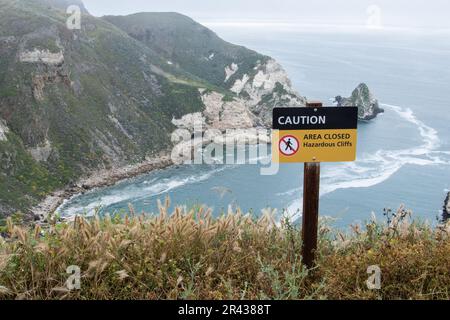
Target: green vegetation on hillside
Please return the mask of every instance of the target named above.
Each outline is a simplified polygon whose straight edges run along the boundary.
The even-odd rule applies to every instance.
[[[0,118],[9,128],[11,139],[0,145],[0,159],[6,159],[7,169],[0,171],[0,218],[20,210],[28,212],[31,206],[56,189],[78,180],[81,176],[99,169],[136,163],[148,156],[154,156],[170,147],[170,135],[175,128],[171,120],[190,113],[204,110],[199,88],[221,92],[227,102],[235,96],[228,90],[234,78],[254,72],[254,67],[268,58],[242,47],[233,45],[222,40],[211,31],[183,15],[159,13],[99,18],[91,16],[83,9],[81,30],[69,30],[66,26],[68,0],[0,0]],[[37,49],[43,52],[62,53],[65,61],[51,64],[40,61],[19,61],[20,54]],[[226,66],[236,62],[240,69],[228,82],[224,83]]]
[[[253,75],[254,69],[258,63],[263,63],[269,58],[243,47],[231,44],[218,37],[215,33],[188,17],[177,13],[139,13],[126,16],[107,16],[103,18],[126,32],[132,37],[142,42],[167,61],[182,69],[202,79],[219,87],[229,89],[236,79],[240,79],[244,74]],[[225,83],[225,68],[233,63],[238,63],[239,70]]]
[[[48,168],[34,161],[28,152],[27,153],[20,141],[12,132],[7,135],[8,141],[4,142],[0,142],[0,169],[3,174],[0,175],[0,192],[3,204],[9,207],[19,210],[26,210],[33,198],[37,199],[46,195],[53,190],[69,182],[64,179],[64,174],[56,170],[53,174],[49,172]],[[60,179],[55,178],[56,174],[59,174]]]
[[[351,233],[345,234],[335,231],[323,224],[319,231],[319,246],[317,254],[317,267],[307,271],[301,263],[300,229],[286,222],[276,225],[268,213],[258,220],[249,215],[244,216],[238,211],[216,218],[211,218],[211,211],[199,207],[188,212],[178,208],[170,214],[168,200],[156,217],[137,216],[131,207],[129,216],[85,219],[78,217],[75,221],[56,224],[44,229],[38,226],[33,229],[17,226],[9,219],[4,231],[5,238],[0,240],[0,297],[6,299],[265,299],[450,299],[450,244],[449,237],[450,225],[434,228],[418,222],[408,222],[409,213],[401,208],[394,216],[388,215],[388,223],[368,222],[364,228],[353,226]],[[69,276],[66,271],[69,266],[78,266],[81,271],[81,290],[69,291],[65,284]],[[382,272],[380,290],[369,290],[366,285],[368,266],[379,266]]]

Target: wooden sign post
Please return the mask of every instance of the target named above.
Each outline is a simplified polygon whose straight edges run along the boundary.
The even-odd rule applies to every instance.
[[[304,163],[303,204],[302,227],[302,251],[303,263],[309,268],[314,268],[315,253],[317,249],[319,210],[321,162],[335,162],[356,161],[358,107],[323,107],[321,102],[309,102],[306,108],[274,108],[273,128],[280,131],[280,135],[274,135],[273,148],[274,160],[283,163]]]
[[[302,228],[302,254],[303,262],[308,268],[312,268],[314,265],[315,252],[317,249],[318,227],[319,211],[320,185],[320,175],[321,167],[320,163],[308,162],[304,164],[303,203]],[[308,103],[306,107],[315,108],[323,107],[322,103]]]

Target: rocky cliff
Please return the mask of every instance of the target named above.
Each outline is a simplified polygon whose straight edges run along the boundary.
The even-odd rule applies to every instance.
[[[380,108],[378,100],[374,98],[368,87],[365,83],[361,83],[352,93],[351,97],[347,98],[343,98],[342,96],[337,96],[335,99],[339,107],[353,106],[357,106],[359,110],[358,115],[359,119],[364,121],[371,120],[377,117],[377,115],[385,111],[381,108]]]
[[[192,119],[202,119],[204,129],[217,129],[223,131],[230,129],[245,129],[257,127],[271,128],[272,124],[272,111],[274,107],[305,107],[306,99],[298,94],[293,88],[287,74],[281,66],[274,59],[269,59],[263,63],[259,63],[253,68],[251,73],[244,73],[241,78],[236,79],[233,83],[229,84],[232,95],[206,90],[200,90],[202,98],[205,108],[200,117],[192,114],[179,119],[174,119],[173,122],[178,128],[193,129]]]
[[[292,87],[291,81],[282,66],[273,59],[242,47],[231,44],[221,39],[213,32],[188,17],[173,13],[140,13],[127,16],[108,16],[103,18],[127,32],[130,36],[140,41],[164,57],[165,61],[176,68],[187,70],[192,74],[210,83],[231,93],[232,103],[222,104],[217,95],[203,94],[203,99],[210,106],[215,98],[215,110],[233,108],[237,111],[234,115],[241,115],[246,119],[242,121],[235,117],[237,127],[242,127],[242,122],[246,122],[248,126],[262,126],[271,127],[273,108],[277,106],[305,106],[305,98],[298,94]],[[229,118],[223,120],[217,128],[221,129],[225,125],[233,127]],[[248,109],[256,117],[248,116]],[[217,116],[214,123],[218,123]],[[205,113],[206,119],[210,116]],[[247,111],[241,112],[245,108]]]
[[[274,59],[269,59],[263,63],[259,63],[253,70],[251,74],[245,74],[234,82],[231,86],[230,90],[238,95],[255,115],[256,115],[262,126],[272,127],[272,111],[274,107],[304,107],[306,103],[306,99],[298,94],[292,87],[291,81],[283,68]]]
[[[202,119],[206,127],[221,130],[262,126],[270,126],[272,109],[276,106],[303,106],[305,100],[293,90],[287,75],[281,66],[271,58],[248,49],[225,42],[211,31],[185,16],[172,13],[146,13],[122,17],[93,18],[82,6],[81,30],[69,30],[66,26],[66,6],[74,1],[58,0],[0,0],[0,124],[0,215],[10,214],[18,210],[27,211],[30,207],[55,191],[99,170],[126,166],[170,151],[172,147],[171,133],[178,128],[189,127],[194,119]]]

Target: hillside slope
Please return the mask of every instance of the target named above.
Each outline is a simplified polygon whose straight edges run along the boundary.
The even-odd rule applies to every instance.
[[[161,39],[153,45],[136,35],[131,37],[124,26],[111,17],[103,19],[92,17],[83,9],[81,30],[69,30],[66,26],[65,0],[0,0],[0,116],[0,217],[20,210],[25,211],[55,190],[77,182],[80,177],[106,168],[119,167],[158,155],[171,149],[170,134],[179,126],[173,119],[182,119],[187,115],[207,112],[209,118],[220,118],[223,112],[228,117],[220,126],[251,127],[268,123],[267,114],[262,115],[260,110],[270,111],[278,100],[290,96],[294,105],[304,101],[292,89],[285,73],[276,62],[245,48],[234,46],[221,40],[210,31],[183,16],[175,14],[146,14],[142,21],[150,21],[145,30]],[[212,46],[219,61],[203,65],[194,59],[197,55],[210,52]],[[191,38],[199,41],[180,43],[187,21],[196,27],[190,31]],[[229,76],[228,63],[230,68],[237,64],[241,70]],[[246,121],[240,121],[243,114],[247,115]]]
[[[304,106],[305,100],[292,87],[291,81],[282,66],[270,57],[262,55],[244,47],[231,44],[218,37],[215,33],[188,17],[175,13],[139,13],[126,16],[106,16],[105,19],[123,30],[132,37],[140,41],[163,57],[168,64],[184,70],[217,86],[230,91],[256,115],[260,125],[270,126],[273,106]]]
[[[215,85],[228,88],[232,82],[240,78],[247,72],[252,72],[258,63],[265,63],[270,58],[240,46],[233,45],[221,39],[213,32],[188,17],[175,13],[138,13],[127,16],[106,16],[105,19],[123,30],[136,39],[142,42],[166,59],[168,63],[172,63],[181,68]],[[234,74],[230,67],[229,77],[223,70],[234,63],[239,63],[239,68]]]

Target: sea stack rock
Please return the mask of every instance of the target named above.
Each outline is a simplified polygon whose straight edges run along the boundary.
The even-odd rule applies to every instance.
[[[367,121],[376,118],[378,114],[385,112],[383,109],[379,107],[379,102],[374,97],[365,83],[361,83],[352,93],[351,97],[347,98],[343,98],[342,96],[336,96],[335,100],[339,107],[356,106],[359,108],[358,116],[359,120]]]
[[[443,212],[443,220],[446,221],[450,220],[450,192],[448,192],[446,199],[444,203]]]

